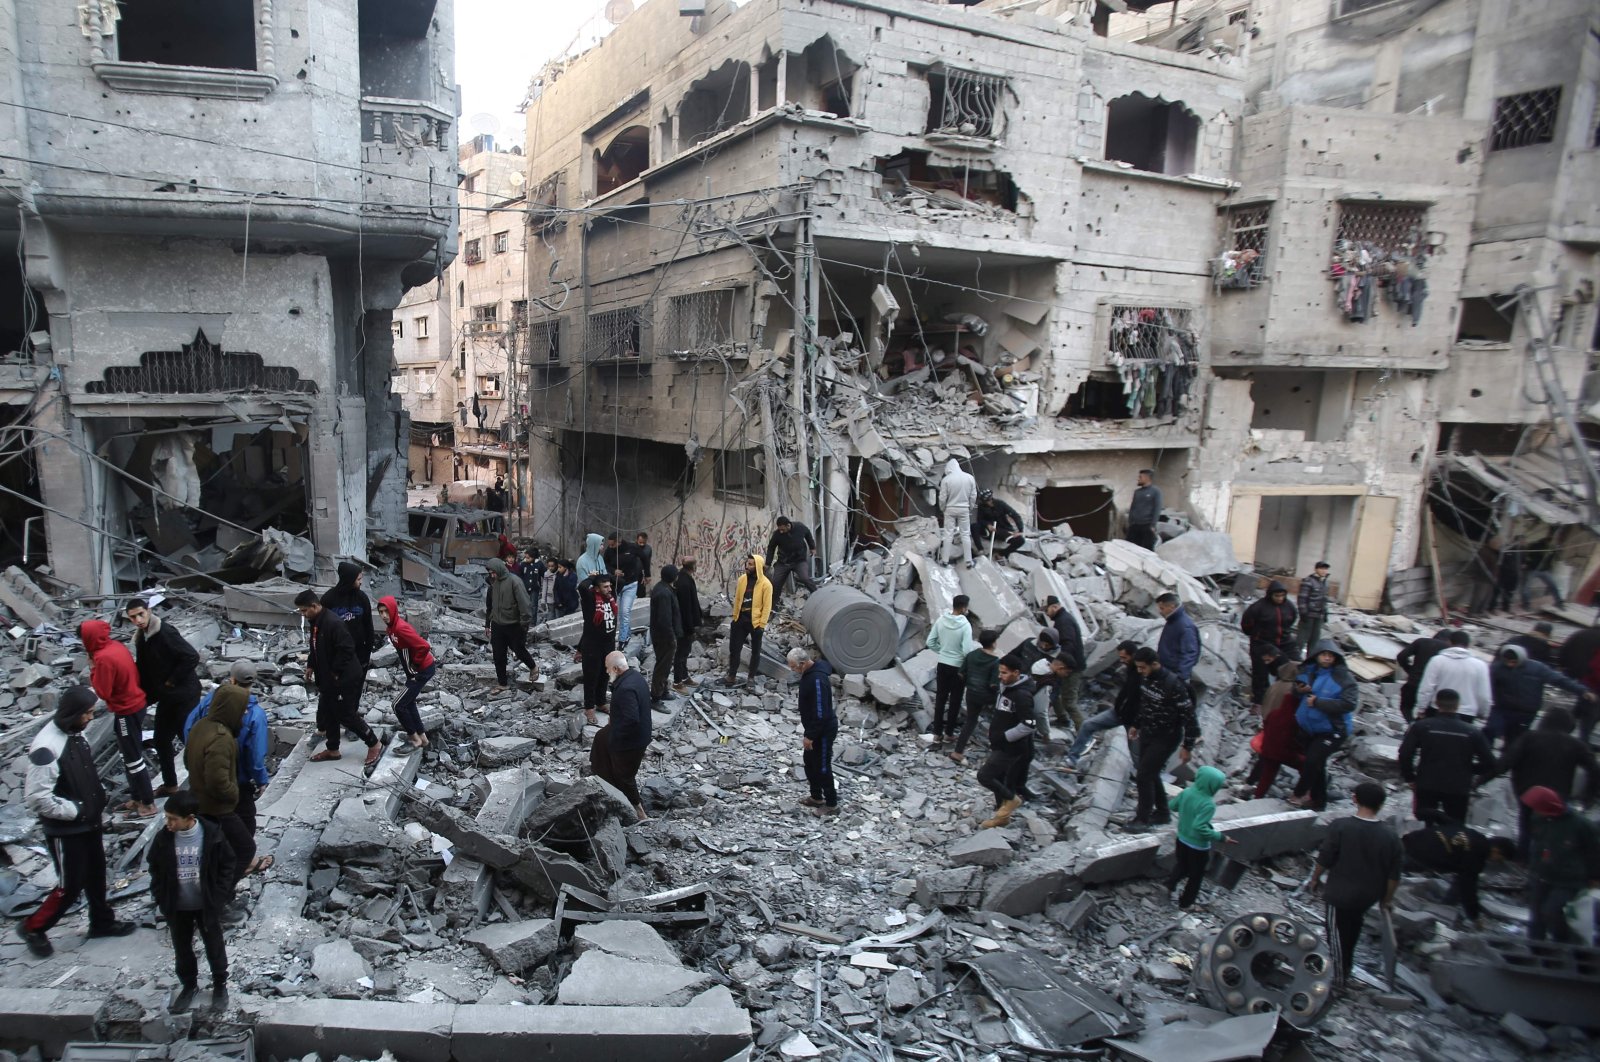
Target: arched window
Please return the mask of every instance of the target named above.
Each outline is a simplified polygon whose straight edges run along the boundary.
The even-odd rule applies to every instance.
[[[645,126],[631,126],[618,133],[604,150],[597,150],[595,156],[595,195],[603,195],[637,178],[649,165],[649,132]]]
[[[1200,124],[1199,117],[1179,103],[1137,93],[1132,93],[1109,102],[1107,116],[1105,146],[1105,159],[1127,163],[1138,169],[1170,175],[1188,174],[1194,171]]]

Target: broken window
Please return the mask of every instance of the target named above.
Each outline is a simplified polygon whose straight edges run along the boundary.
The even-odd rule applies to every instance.
[[[471,319],[468,323],[468,333],[473,334],[491,334],[500,332],[498,303],[475,305],[472,309]]]
[[[1391,257],[1405,257],[1416,252],[1423,238],[1427,212],[1427,206],[1416,204],[1347,201],[1341,203],[1334,243],[1335,254],[1354,248],[1364,249],[1375,261]]]
[[[892,157],[879,159],[876,167],[881,179],[882,195],[887,200],[914,213],[923,213],[928,209],[972,210],[978,204],[1012,213],[1017,211],[1020,198],[1018,190],[1009,173],[981,164],[970,164],[957,167],[930,165],[930,152],[907,150]]]
[[[432,61],[430,40],[435,0],[360,0],[358,7],[359,74],[362,96],[427,101],[432,99],[431,77]]]
[[[589,360],[633,360],[639,358],[642,347],[642,312],[639,306],[606,311],[589,315],[586,323],[585,354]]]
[[[749,93],[750,85],[749,64],[729,59],[716,70],[692,84],[679,105],[678,144],[682,147],[692,146],[715,136],[747,119],[751,112]]]
[[[1108,106],[1105,156],[1107,160],[1127,163],[1140,170],[1171,175],[1187,174],[1194,170],[1200,124],[1199,117],[1179,102],[1172,102],[1138,93],[1132,93],[1109,102]]]
[[[415,338],[429,338],[429,318],[424,316],[414,318],[413,322]]]
[[[1183,307],[1161,306],[1113,305],[1106,308],[1109,313],[1105,357],[1111,372],[1094,372],[1063,409],[1062,416],[1098,419],[1117,419],[1177,416],[1187,408],[1190,391],[1199,369],[1199,342],[1192,323],[1193,311]]]
[[[831,113],[841,118],[851,116],[854,82],[859,67],[839,50],[830,36],[824,35],[809,46],[800,54],[805,64],[808,95],[805,106]]]
[[[134,3],[122,3],[116,29],[117,56],[121,61],[242,70],[256,70],[256,20],[254,0],[140,0]]]
[[[676,355],[702,354],[721,349],[728,353],[745,353],[744,345],[734,346],[734,292],[730,288],[695,293],[673,297],[668,302],[664,325],[665,352]]]
[[[468,240],[465,245],[465,257],[468,265],[477,264],[483,262],[482,240],[479,238]]]
[[[1554,139],[1562,92],[1561,85],[1548,88],[1500,97],[1496,100],[1490,142],[1490,151],[1497,151],[1549,143]]]
[[[1264,267],[1271,209],[1270,204],[1235,206],[1224,213],[1227,227],[1226,249],[1218,261],[1215,278],[1218,288],[1251,288],[1260,284],[1264,275]]]
[[[560,361],[560,323],[558,319],[531,324],[528,329],[528,357],[530,364],[534,365],[555,363]]]
[[[929,71],[927,75],[930,103],[926,132],[930,134],[960,136],[996,140],[1004,134],[1004,97],[1009,85],[1004,77],[941,66]]]
[[[755,450],[722,450],[714,452],[714,493],[717,499],[759,505],[765,503],[765,476],[762,468],[760,452]]]
[[[638,178],[649,165],[649,132],[644,126],[631,126],[618,133],[603,151],[597,150],[595,154],[595,195],[604,195]]]
[[[1486,297],[1469,297],[1461,299],[1459,320],[1456,338],[1457,342],[1472,341],[1495,343],[1507,343],[1511,341],[1517,309],[1514,301],[1502,311],[1498,307],[1508,301],[1509,297],[1505,295],[1491,295]]]
[[[509,231],[502,231],[493,235],[493,253],[498,254],[506,253],[509,249]]]

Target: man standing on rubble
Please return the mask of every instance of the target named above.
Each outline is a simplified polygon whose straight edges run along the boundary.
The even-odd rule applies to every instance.
[[[1354,954],[1366,913],[1375,903],[1389,908],[1399,884],[1404,860],[1403,846],[1392,828],[1378,817],[1387,797],[1380,784],[1368,781],[1356,785],[1352,798],[1357,808],[1356,814],[1332,821],[1318,853],[1310,885],[1312,893],[1321,893],[1325,902],[1329,944],[1339,961],[1337,976],[1341,988],[1348,980],[1353,968]]]
[[[318,690],[316,725],[327,746],[309,758],[315,762],[339,760],[342,731],[345,727],[357,734],[367,748],[364,766],[370,770],[382,756],[382,745],[360,713],[359,700],[363,676],[354,643],[343,621],[323,606],[317,592],[307,589],[295,598],[296,608],[308,623],[310,638],[306,677]]]
[[[748,639],[751,651],[748,675],[752,683],[757,677],[763,637],[770,616],[772,604],[772,585],[764,574],[764,557],[756,553],[745,560],[745,567],[736,584],[730,628],[730,641],[727,673],[724,684],[733,685],[739,681],[737,675],[742,649]]]
[[[1176,673],[1163,667],[1156,652],[1144,646],[1134,654],[1134,665],[1140,676],[1140,702],[1134,726],[1128,730],[1128,737],[1141,743],[1135,774],[1137,801],[1135,816],[1126,827],[1133,833],[1170,823],[1171,818],[1160,775],[1175,751],[1181,763],[1188,763],[1200,733],[1192,692],[1188,684]]]
[[[1157,597],[1156,606],[1165,622],[1157,647],[1157,655],[1163,669],[1174,673],[1184,683],[1190,682],[1201,653],[1201,638],[1197,627],[1182,605],[1176,594],[1168,592]]]
[[[42,958],[54,953],[47,934],[83,895],[88,901],[90,937],[127,936],[135,931],[135,923],[117,920],[107,898],[102,816],[108,800],[90,748],[82,733],[93,719],[99,698],[91,687],[79,685],[62,692],[51,720],[40,729],[31,743],[24,789],[24,804],[38,817],[57,873],[57,884],[32,914],[18,924],[18,931],[31,953]]]
[[[1480,728],[1458,717],[1459,696],[1452,690],[1440,690],[1436,698],[1437,714],[1416,721],[1408,728],[1401,744],[1398,756],[1401,776],[1414,790],[1413,813],[1419,820],[1428,821],[1430,814],[1440,812],[1451,821],[1466,823],[1472,788],[1494,776],[1494,757],[1487,738]]]
[[[1410,723],[1414,719],[1421,682],[1428,663],[1437,655],[1450,646],[1450,631],[1447,627],[1428,637],[1417,638],[1398,654],[1397,663],[1407,677],[1400,690],[1399,708],[1406,722]]]
[[[489,558],[484,564],[488,571],[485,602],[486,614],[486,633],[490,639],[497,680],[494,692],[502,692],[509,686],[508,653],[529,668],[529,681],[538,678],[539,667],[526,648],[526,636],[532,617],[531,603],[526,589],[519,578],[509,573],[504,561]]]
[[[967,613],[970,601],[966,594],[953,597],[950,611],[940,616],[934,621],[926,640],[926,648],[936,653],[936,687],[932,739],[935,747],[955,738],[960,722],[963,685],[961,668],[968,654],[978,647]]]
[[[774,606],[779,603],[787,581],[792,576],[797,586],[804,586],[808,591],[815,592],[819,586],[811,575],[812,558],[816,548],[814,537],[807,525],[795,523],[785,516],[779,516],[766,548],[766,557],[773,589]]]
[[[1566,921],[1565,909],[1585,887],[1600,887],[1600,833],[1588,819],[1574,812],[1560,795],[1547,787],[1535,786],[1522,794],[1521,803],[1531,810],[1531,848],[1529,864],[1529,939],[1539,942],[1548,938],[1560,943],[1582,943]]]
[[[90,684],[97,695],[106,703],[114,718],[114,732],[124,764],[130,796],[122,808],[146,819],[155,815],[154,796],[143,746],[143,734],[148,700],[139,683],[136,663],[126,647],[111,639],[109,625],[103,620],[88,620],[79,625],[79,637],[90,657]]]
[[[239,751],[238,740],[250,699],[249,689],[226,683],[215,690],[207,716],[195,724],[185,749],[185,761],[189,774],[190,787],[197,799],[199,814],[219,828],[237,859],[235,879],[227,885],[230,896],[237,881],[254,862],[256,846],[250,832],[236,813],[240,796],[238,771]]]
[[[1573,694],[1591,709],[1598,696],[1581,683],[1569,678],[1553,668],[1529,658],[1528,652],[1523,646],[1507,643],[1489,669],[1493,702],[1486,731],[1489,742],[1504,736],[1506,747],[1530,727],[1543,706],[1545,686],[1552,685]]]
[[[1021,549],[1026,543],[1023,520],[1015,508],[1004,501],[997,498],[992,490],[984,489],[978,493],[978,504],[972,529],[973,547],[978,547],[981,540],[988,539],[991,543],[991,550],[1004,542],[1004,546],[1000,550],[1001,556],[1009,556]]]
[[[617,604],[610,575],[601,572],[585,580],[578,588],[583,626],[577,649],[578,660],[582,665],[585,717],[590,724],[598,724],[597,712],[606,707],[607,675],[605,661],[617,648]]]
[[[1086,665],[1086,657],[1081,629],[1073,615],[1054,595],[1046,597],[1045,612],[1058,635],[1059,655],[1067,657],[1069,672],[1060,679],[1056,699],[1057,705],[1071,721],[1074,727],[1080,730],[1084,722],[1079,706],[1083,685],[1083,676]]]
[[[669,699],[668,685],[679,642],[687,639],[675,587],[679,572],[675,566],[668,564],[661,569],[659,582],[649,593],[651,646],[655,655],[650,691],[654,701],[659,702]]]
[[[645,821],[647,817],[637,785],[637,775],[652,737],[651,694],[642,675],[631,668],[625,653],[613,650],[603,660],[605,672],[611,679],[611,704],[608,723],[596,734],[591,747],[590,762],[592,773],[618,789],[634,808],[639,821]]]
[[[979,824],[986,829],[1005,826],[1023,802],[1026,791],[1026,779],[1034,752],[1033,744],[1037,729],[1034,707],[1034,683],[1014,657],[1006,657],[999,663],[998,674],[1001,685],[990,728],[990,753],[978,771],[977,780],[994,795],[995,815]]]
[[[1332,566],[1326,561],[1319,561],[1314,567],[1314,573],[1302,579],[1297,597],[1300,628],[1298,640],[1299,656],[1303,657],[1312,647],[1321,641],[1323,628],[1328,618],[1329,596],[1328,581]]]
[[[338,579],[336,585],[321,595],[322,605],[343,621],[352,639],[363,675],[363,685],[375,644],[372,601],[361,588],[364,576],[361,566],[355,562],[346,560],[337,565]]]
[[[696,683],[689,675],[688,658],[693,646],[695,635],[705,620],[699,597],[694,573],[698,562],[692,557],[686,557],[680,561],[674,586],[684,635],[678,644],[673,661],[674,689],[683,694]]]
[[[1519,801],[1522,795],[1538,785],[1549,788],[1565,801],[1572,800],[1577,772],[1582,769],[1586,780],[1582,798],[1587,806],[1600,797],[1600,763],[1586,742],[1574,735],[1575,721],[1573,714],[1563,707],[1555,706],[1545,711],[1533,728],[1513,741],[1497,762],[1497,773],[1509,773],[1512,791],[1519,800],[1518,852],[1523,861],[1527,860],[1531,846],[1530,810]]]
[[[975,479],[962,469],[957,459],[952,457],[947,462],[938,493],[939,506],[943,516],[941,539],[941,563],[953,564],[951,553],[953,543],[952,536],[959,541],[963,559],[967,568],[973,568],[971,528],[971,517],[977,501],[977,488]]]
[[[178,791],[175,749],[187,714],[201,698],[200,682],[196,670],[199,660],[198,653],[175,628],[151,612],[145,599],[133,598],[126,606],[126,616],[135,627],[134,647],[140,688],[155,701],[155,746],[163,782],[153,795],[165,798]]]
[[[798,676],[798,704],[802,727],[803,765],[810,794],[799,802],[802,806],[814,808],[819,815],[831,816],[838,814],[838,798],[832,767],[832,759],[838,724],[834,709],[831,684],[832,668],[831,663],[798,646],[787,654],[786,663]]]
[[[1263,657],[1263,652],[1267,646],[1274,647],[1282,657],[1295,656],[1295,638],[1294,631],[1297,615],[1295,605],[1288,601],[1287,587],[1275,580],[1269,584],[1267,595],[1248,606],[1240,619],[1240,628],[1249,640],[1252,663],[1252,704],[1259,707],[1267,686],[1271,683],[1274,669]]]
[[[1486,717],[1493,703],[1491,678],[1488,664],[1472,655],[1470,634],[1457,630],[1450,634],[1451,647],[1441,652],[1427,663],[1418,691],[1418,702],[1425,711],[1432,706],[1438,690],[1449,688],[1460,695],[1460,716],[1477,721]]]
[[[652,576],[653,548],[649,543],[649,536],[645,531],[636,532],[634,543],[635,553],[639,561],[641,574],[640,585],[640,593],[648,594]]]
[[[573,568],[576,581],[581,582],[603,572],[610,574],[605,562],[603,550],[606,538],[596,533],[591,533],[586,536],[585,552],[577,558]]]
[[[643,575],[640,559],[633,545],[614,533],[606,541],[606,548],[603,555],[607,569],[611,573],[617,596],[617,613],[618,617],[617,646],[625,651],[632,632],[631,621],[632,607],[636,600]]]
[[[268,720],[253,690],[258,677],[258,669],[254,662],[240,659],[231,665],[229,679],[216,689],[229,685],[243,688],[247,695],[247,703],[236,739],[239,799],[234,812],[253,838],[257,831],[256,807],[260,796],[271,780],[266,765],[268,746]],[[183,724],[183,740],[187,743],[194,726],[209,714],[216,690],[204,695]],[[273,857],[269,855],[258,858],[244,868],[243,875],[266,869],[272,865]]]
[[[1155,527],[1159,520],[1163,505],[1162,493],[1153,483],[1153,469],[1143,469],[1138,472],[1137,483],[1127,514],[1125,540],[1152,551],[1158,542]]]

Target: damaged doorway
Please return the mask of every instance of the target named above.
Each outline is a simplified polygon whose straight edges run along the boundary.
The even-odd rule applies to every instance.
[[[27,568],[30,562],[45,563],[47,556],[37,468],[32,441],[32,431],[26,423],[30,407],[23,404],[0,405],[0,489],[0,537],[0,570],[15,564]]]
[[[1364,488],[1351,486],[1313,494],[1268,489],[1234,494],[1228,529],[1239,561],[1264,572],[1296,578],[1310,572],[1317,561],[1326,560],[1333,566],[1334,582],[1344,585],[1343,602],[1353,608],[1370,609],[1380,607],[1395,532],[1396,498],[1366,494]]]
[[[1035,498],[1035,517],[1040,531],[1067,525],[1073,535],[1081,536],[1098,543],[1110,539],[1114,511],[1112,490],[1103,486],[1083,485],[1045,487],[1039,490]]]
[[[313,560],[308,492],[309,430],[304,418],[279,417],[250,423],[232,419],[210,423],[155,417],[98,420],[92,430],[100,456],[98,497],[102,525],[111,530],[115,573],[120,589],[140,589],[154,580],[243,583],[276,573],[280,561],[287,571],[309,574]]]

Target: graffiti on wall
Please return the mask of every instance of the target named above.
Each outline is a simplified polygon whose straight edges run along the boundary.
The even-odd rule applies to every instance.
[[[682,533],[683,545],[679,555],[696,558],[702,587],[714,582],[727,582],[734,579],[743,566],[744,559],[753,553],[764,551],[769,531],[765,524],[749,520],[733,519],[723,522],[704,517],[684,524]]]

